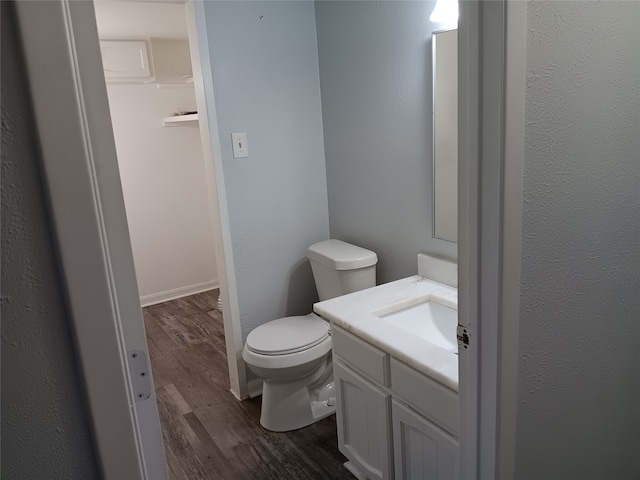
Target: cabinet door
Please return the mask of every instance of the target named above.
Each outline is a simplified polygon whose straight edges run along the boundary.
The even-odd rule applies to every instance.
[[[375,386],[339,362],[334,362],[334,374],[337,396],[336,409],[339,449],[368,479],[392,479],[392,450],[390,413],[391,415],[391,397],[389,393]]]
[[[455,439],[421,416],[394,400],[392,408],[395,470],[396,478],[406,480],[416,479],[421,480],[455,480],[459,479],[458,458],[458,445]]]
[[[129,41],[121,40],[102,40],[100,42],[104,72],[107,83],[142,83],[152,81],[153,79],[150,66],[146,42],[142,40],[133,40]]]

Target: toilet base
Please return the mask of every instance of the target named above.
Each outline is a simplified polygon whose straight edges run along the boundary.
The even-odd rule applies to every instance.
[[[335,394],[332,365],[330,357],[328,363],[323,361],[323,365],[310,375],[296,382],[279,382],[266,379],[263,382],[261,415],[260,422],[265,429],[276,432],[283,432],[303,428],[335,413]]]

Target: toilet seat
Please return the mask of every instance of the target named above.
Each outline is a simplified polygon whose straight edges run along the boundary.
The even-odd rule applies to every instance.
[[[294,316],[277,319],[266,323],[256,328],[250,332],[246,340],[246,346],[251,352],[262,355],[273,356],[293,354],[307,350],[324,342],[329,336],[329,323],[313,313],[303,316]]]
[[[332,350],[332,342],[328,322],[313,313],[304,316],[286,317],[268,322],[256,328],[248,335],[242,354],[244,360],[251,365],[259,368],[276,369],[294,368],[320,359]]]

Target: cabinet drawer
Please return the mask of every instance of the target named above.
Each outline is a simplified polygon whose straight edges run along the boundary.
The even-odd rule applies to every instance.
[[[352,335],[340,328],[332,324],[332,341],[333,353],[337,355],[361,372],[365,374],[383,386],[389,386],[389,356],[384,352],[374,347]]]
[[[390,365],[392,384],[392,392],[404,400],[410,405],[445,430],[457,437],[459,430],[459,405],[458,394],[410,367],[392,358]]]

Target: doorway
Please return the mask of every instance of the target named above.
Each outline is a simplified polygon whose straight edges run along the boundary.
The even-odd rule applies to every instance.
[[[253,409],[245,419],[239,413],[248,408],[234,404],[242,397],[241,375],[234,375],[236,341],[229,342],[224,321],[220,288],[226,276],[216,264],[216,244],[223,236],[219,211],[213,211],[218,203],[215,179],[210,176],[213,158],[206,158],[208,123],[203,98],[198,98],[199,50],[193,24],[188,22],[189,4],[160,2],[109,1],[94,4],[114,138],[151,366],[169,472],[172,478],[216,475],[225,477],[215,464],[223,465],[234,459],[231,449],[237,442],[232,438],[219,447],[210,435],[212,429],[224,437],[222,425],[241,430],[243,424],[258,423]],[[187,439],[197,438],[202,448],[196,448]],[[214,451],[225,452],[212,462]]]
[[[224,324],[228,334],[226,344],[231,391],[237,399],[248,397],[243,362],[238,358],[242,346],[233,279],[226,273],[233,270],[228,225],[225,221],[225,196],[222,175],[216,176],[214,171],[221,168],[212,150],[209,117],[207,113],[193,3],[178,2],[143,2],[123,0],[94,3],[119,168],[141,304],[144,307],[216,289],[219,293],[216,309],[221,313],[225,308]]]
[[[61,267],[64,272],[69,310],[78,350],[77,356],[85,381],[86,393],[96,440],[96,456],[100,458],[105,478],[165,478],[166,469],[156,399],[150,382],[139,382],[140,377],[148,378],[147,346],[113,136],[110,119],[93,2],[72,2],[62,0],[49,2],[20,2],[16,4],[35,112],[38,122],[45,180],[49,188],[52,218],[55,225]],[[223,297],[224,325],[229,372],[229,388],[237,398],[246,396],[245,370],[238,351],[242,348],[223,178],[214,176],[214,168],[221,172],[219,148],[210,138],[217,136],[214,109],[210,115],[205,107],[200,118],[205,177],[214,190],[207,189],[214,224],[218,223],[215,254],[219,267],[220,289]],[[199,61],[193,63],[196,105],[206,105],[198,45],[191,43],[190,54]],[[194,5],[180,5],[187,11],[189,34],[196,38]]]
[[[95,3],[96,16],[115,142],[141,303],[143,307],[219,288],[215,251],[214,225],[207,189],[212,187],[206,182],[191,64],[185,9],[183,5],[166,3],[113,1]]]
[[[141,418],[150,416],[143,402],[132,404],[130,388],[127,384],[125,353],[144,341],[129,323],[122,320],[130,314],[139,316],[139,298],[132,298],[131,292],[137,292],[131,270],[132,262],[126,251],[126,219],[121,218],[118,195],[112,195],[113,177],[119,177],[110,165],[109,139],[104,136],[104,105],[99,105],[105,89],[99,85],[103,70],[94,64],[83,65],[82,59],[99,58],[98,46],[91,43],[96,31],[90,22],[85,22],[87,13],[93,14],[91,3],[61,1],[44,3],[45,14],[23,1],[20,6],[28,62],[32,72],[42,66],[49,67],[48,57],[58,60],[53,70],[64,74],[46,76],[32,75],[32,87],[36,112],[40,125],[48,185],[66,185],[68,171],[79,177],[77,190],[63,194],[52,188],[52,210],[57,229],[79,346],[80,358],[88,384],[87,389],[98,440],[99,455],[105,465],[105,476],[109,478],[148,478],[147,474],[128,476],[135,461],[145,463],[148,457],[143,436],[137,429]],[[109,434],[116,419],[131,423],[131,435],[114,439]],[[90,349],[106,344],[110,347],[100,355]],[[59,121],[60,112],[70,112],[63,123]],[[53,81],[60,95],[50,96]],[[212,119],[211,135],[215,136],[215,118]],[[476,261],[478,257],[471,248],[470,259]],[[60,134],[70,141],[61,146]],[[96,168],[104,168],[99,177],[95,175]],[[82,325],[83,319],[91,319],[91,325]],[[216,149],[216,142],[209,142],[209,148]],[[227,261],[228,274],[234,274]],[[203,65],[203,70],[208,71],[211,65]],[[219,198],[225,197],[218,191]]]

